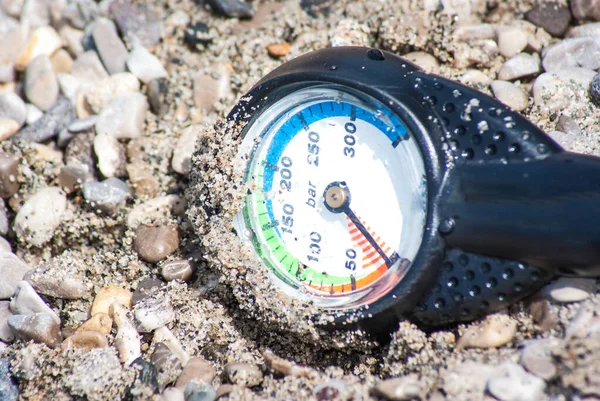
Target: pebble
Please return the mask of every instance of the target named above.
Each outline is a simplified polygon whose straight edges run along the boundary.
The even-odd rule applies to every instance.
[[[128,56],[126,61],[129,71],[141,81],[147,84],[153,80],[167,77],[167,72],[162,65],[158,58],[152,54],[142,46],[136,46]]]
[[[167,98],[169,90],[168,85],[168,79],[164,78],[158,78],[150,81],[147,87],[147,92],[148,98],[152,112],[158,116],[159,118],[164,116],[167,112],[169,108],[169,105],[167,101]]]
[[[183,390],[178,388],[172,387],[168,387],[170,388],[166,388],[162,394],[162,401],[185,401],[185,395]]]
[[[87,169],[91,173],[96,173],[96,164],[93,149],[93,145],[94,133],[82,133],[84,134],[79,134],[73,137],[68,143],[65,150],[65,154],[64,158],[67,165],[79,165]]]
[[[595,23],[588,23],[580,25],[570,27],[566,35],[568,37],[595,36],[600,36],[600,21]]]
[[[529,98],[526,92],[518,86],[510,82],[496,80],[491,83],[491,89],[495,97],[503,103],[517,111],[524,111],[529,105]]]
[[[0,237],[0,253],[5,252],[12,252],[12,248],[10,243],[3,237]]]
[[[428,53],[420,51],[415,51],[403,55],[402,57],[410,61],[418,66],[424,70],[425,72],[435,74],[439,73],[439,62],[435,57]]]
[[[599,107],[600,107],[600,73],[597,73],[591,80],[589,88],[590,98],[595,105]]]
[[[9,227],[9,223],[8,219],[7,212],[4,200],[0,198],[0,235],[5,235],[8,233]]]
[[[312,374],[310,368],[300,366],[288,360],[278,356],[271,351],[267,350],[263,352],[263,357],[267,366],[274,371],[286,375],[308,377]]]
[[[9,15],[17,18],[21,15],[24,3],[24,0],[1,0],[0,3],[0,9],[2,9]]]
[[[55,74],[66,73],[71,73],[73,65],[73,59],[66,50],[61,49],[52,54],[51,61]]]
[[[409,375],[411,376],[399,377],[385,380],[380,382],[372,388],[372,392],[374,395],[382,397],[387,400],[394,401],[398,401],[411,400],[420,398],[422,391],[420,383],[416,375]]]
[[[11,252],[0,252],[0,277],[4,278],[0,282],[0,299],[10,299],[14,294],[18,285],[22,280],[26,272],[30,270],[30,267],[24,262]]]
[[[501,80],[507,81],[530,76],[540,73],[541,65],[539,55],[535,53],[531,55],[526,53],[519,53],[505,62],[498,73],[498,79]]]
[[[225,366],[224,371],[231,383],[252,387],[261,384],[263,380],[263,373],[257,365],[245,363],[229,363]]]
[[[220,384],[217,389],[216,394],[216,399],[220,399],[221,397],[226,396],[230,393],[235,390],[237,386],[225,383],[226,384]]]
[[[14,335],[7,322],[9,317],[12,316],[12,312],[10,310],[10,301],[0,301],[0,341],[11,343],[14,339]]]
[[[576,122],[571,118],[566,115],[561,114],[557,121],[556,130],[563,132],[569,135],[577,136],[582,134],[582,131],[577,122]]]
[[[26,106],[26,119],[25,121],[27,125],[31,125],[35,123],[39,120],[44,116],[44,113],[35,106],[33,104],[27,103]]]
[[[24,123],[26,119],[27,115],[27,108],[24,101],[20,97],[14,93],[8,92],[0,95],[0,117],[4,117],[13,120],[17,122],[20,128]]]
[[[158,378],[158,373],[156,367],[150,362],[146,361],[140,357],[139,357],[131,363],[131,367],[135,369],[135,390],[140,392],[143,394],[153,394],[157,393],[159,389]]]
[[[106,69],[110,74],[114,74],[126,71],[127,50],[125,46],[118,35],[116,27],[112,21],[106,18],[102,17],[96,20],[92,28],[92,36],[99,55]]]
[[[15,62],[15,69],[22,71],[36,58],[41,55],[49,56],[62,47],[62,40],[56,30],[50,26],[41,26],[33,31],[27,44]]]
[[[84,281],[84,277],[73,264],[63,260],[59,257],[56,257],[27,272],[24,278],[38,293],[56,298],[65,299],[77,299],[82,298],[89,294]]]
[[[175,382],[181,373],[182,369],[180,360],[177,357],[164,343],[157,343],[155,346],[151,359],[152,362],[158,370],[158,379],[159,389],[163,390],[166,386]]]
[[[98,160],[98,168],[104,177],[123,177],[126,173],[125,167],[126,165],[126,152],[124,146],[120,144],[116,137],[105,134],[99,134],[94,139],[94,150]]]
[[[84,32],[80,29],[76,29],[68,25],[63,25],[59,30],[59,34],[62,40],[70,54],[74,57],[76,57],[84,52],[82,41],[84,36]]]
[[[141,258],[146,261],[152,263],[158,262],[177,250],[179,246],[179,232],[177,226],[172,224],[168,225],[148,226],[143,224],[138,226],[135,232],[134,248]]]
[[[100,113],[116,96],[127,93],[139,92],[140,88],[140,84],[137,78],[132,74],[127,72],[115,74],[92,85],[86,93],[85,97],[88,104],[95,113]]]
[[[276,58],[280,58],[285,56],[289,53],[290,49],[290,44],[286,42],[282,42],[284,43],[275,43],[267,45],[267,50],[270,56]]]
[[[240,19],[252,18],[254,15],[254,9],[248,4],[240,0],[207,0],[207,4],[217,13],[223,16],[233,18],[242,18]]]
[[[549,330],[556,326],[558,319],[555,310],[551,308],[550,304],[538,291],[529,301],[528,309],[535,323],[537,323],[540,327],[541,333]]]
[[[15,382],[12,377],[10,373],[10,363],[9,359],[3,358],[0,361],[0,399],[4,401],[17,401],[19,397],[19,386]],[[0,353],[2,352],[0,348]]]
[[[177,260],[169,261],[162,265],[161,270],[161,274],[163,278],[167,281],[179,280],[186,281],[190,279],[194,273],[195,269],[191,261],[184,259]]]
[[[145,202],[133,208],[129,213],[127,217],[127,224],[128,228],[136,228],[141,223],[156,221],[163,221],[169,212],[173,214],[178,215],[185,211],[186,204],[185,199],[177,195],[172,194],[155,198]]]
[[[34,246],[40,247],[51,239],[61,223],[66,210],[67,202],[66,197],[63,191],[56,187],[49,187],[40,190],[24,203],[16,215],[13,228],[19,238]]]
[[[227,97],[230,91],[230,75],[226,68],[222,67],[210,74],[201,74],[196,77],[193,82],[194,94],[193,96],[196,107],[204,111],[210,111],[214,109],[215,105],[218,101]]]
[[[559,71],[564,68],[569,67],[581,67],[593,70],[600,68],[600,37],[590,37],[585,37],[567,38],[545,49],[543,53],[542,65],[545,71],[550,72]]]
[[[572,13],[575,18],[579,20],[585,20],[587,19],[596,21],[600,21],[600,3],[595,0],[571,0],[570,3]]]
[[[141,355],[141,338],[132,321],[129,310],[118,302],[114,302],[110,307],[115,324],[117,327],[117,333],[115,337],[114,343],[119,353],[119,357],[121,362],[128,366]]]
[[[153,168],[146,163],[138,161],[132,164],[126,164],[126,170],[131,184],[137,196],[142,197],[155,198],[160,189],[160,184],[153,174]]]
[[[91,116],[84,119],[78,120],[80,119],[74,121],[69,124],[67,128],[70,132],[75,133],[85,132],[93,130],[95,124],[97,120],[97,116]]]
[[[457,344],[457,349],[472,348],[492,348],[499,347],[512,341],[516,333],[517,326],[517,322],[509,316],[504,313],[496,313],[487,316],[483,321],[472,324],[465,332],[459,340]]]
[[[337,379],[331,379],[321,383],[314,387],[312,393],[316,397],[318,401],[322,401],[335,400],[343,397],[347,391],[347,386],[345,382],[341,380]]]
[[[175,313],[170,298],[159,296],[157,297],[147,297],[135,304],[133,309],[136,326],[139,332],[146,333],[150,332],[169,323],[175,319]]]
[[[128,1],[113,1],[110,6],[110,11],[126,43],[131,47],[138,45],[146,47],[152,46],[160,41],[163,29],[162,16],[152,11],[144,4],[135,5]]]
[[[506,58],[510,58],[518,54],[524,50],[528,44],[528,35],[522,30],[516,27],[502,27],[497,30],[498,51]]]
[[[11,197],[16,193],[20,186],[17,179],[18,170],[17,169],[19,162],[15,157],[7,153],[0,152],[0,197],[4,199]]]
[[[111,332],[113,320],[107,313],[99,312],[92,316],[92,317],[77,328],[76,333],[89,331],[96,332],[106,335],[109,335]]]
[[[596,284],[596,279],[591,278],[562,277],[547,285],[543,290],[544,294],[555,302],[564,303],[582,301],[590,297],[592,293],[594,293],[597,287]]]
[[[190,382],[186,387],[184,391],[186,401],[214,401],[216,398],[216,392],[214,388],[210,384],[204,383],[200,383]]]
[[[201,49],[212,42],[214,38],[210,31],[209,26],[202,22],[196,22],[194,23],[188,22],[185,23],[186,27],[184,33],[184,42],[188,45],[191,50],[196,50]]]
[[[41,110],[46,111],[50,109],[57,101],[59,93],[59,86],[50,59],[47,55],[39,55],[29,63],[25,71],[25,95],[29,101]]]
[[[100,59],[96,51],[91,50],[80,54],[74,62],[71,74],[81,82],[91,84],[108,78],[109,76]]]
[[[198,124],[188,126],[188,127],[183,130],[173,151],[173,155],[171,165],[172,167],[178,174],[189,175],[191,168],[191,158],[195,150],[197,141],[201,136],[202,130],[202,126]]]
[[[495,367],[479,362],[471,361],[466,361],[455,366],[447,368],[450,370],[441,373],[441,388],[449,399],[460,400],[483,400],[482,397],[485,391],[488,379],[495,373]]]
[[[38,313],[43,313],[52,316],[57,324],[60,324],[60,319],[56,313],[49,307],[28,282],[24,281],[20,281],[16,287],[14,295],[10,303],[10,307],[13,314],[17,314],[32,315]]]
[[[569,101],[566,95],[566,87],[563,81],[559,79],[557,75],[553,73],[543,73],[537,77],[532,88],[534,104],[539,107],[541,112],[545,114],[549,114],[553,112],[562,110],[568,106]]]
[[[138,283],[137,287],[133,293],[132,298],[132,305],[136,306],[135,305],[139,302],[145,299],[149,296],[151,292],[162,287],[164,283],[159,279],[151,277],[145,277]]]
[[[121,287],[113,285],[101,288],[95,297],[90,312],[90,316],[94,316],[99,313],[103,313],[109,315],[109,310],[112,304],[116,302],[130,309],[132,302],[132,292]]]
[[[97,134],[106,134],[114,136],[117,138],[134,138],[138,137],[142,134],[144,126],[148,104],[146,97],[140,93],[127,93],[116,96],[107,107],[103,109],[99,116],[95,126]]]
[[[65,97],[61,96],[52,108],[48,111],[38,120],[33,124],[23,128],[15,136],[17,139],[35,142],[44,142],[54,137],[72,121],[75,117],[75,110],[71,102]]]
[[[20,126],[18,122],[12,119],[4,117],[0,117],[0,141],[3,141],[11,137],[19,130]]]
[[[529,11],[525,13],[525,18],[529,21],[545,30],[552,35],[558,37],[562,37],[565,33],[572,17],[569,7],[565,5],[562,5],[557,2],[551,2],[547,2],[535,4]]]
[[[487,383],[487,390],[500,401],[537,401],[543,399],[546,385],[543,380],[528,373],[519,365],[514,363],[503,363],[498,367]]]
[[[185,366],[182,372],[178,378],[175,386],[179,388],[183,389],[191,382],[211,384],[216,374],[216,371],[209,362],[207,362],[204,358],[198,357],[192,357]]]
[[[8,63],[4,65],[0,64],[0,83],[10,83],[14,81],[15,81],[15,75],[14,66],[12,63]]]
[[[62,341],[62,336],[60,330],[59,324],[52,315],[45,313],[37,313],[35,314],[18,314],[11,316],[8,320],[8,324],[17,338],[43,343],[51,347],[58,347]]]
[[[80,331],[65,339],[62,344],[62,350],[83,349],[88,351],[95,348],[99,348],[108,347],[108,342],[105,335],[98,332],[92,331]]]
[[[177,357],[180,361],[182,366],[184,366],[188,363],[190,359],[189,355],[183,348],[181,344],[175,335],[169,330],[167,326],[162,326],[154,331],[153,343],[164,343]]]
[[[73,105],[75,105],[81,88],[82,84],[79,79],[75,78],[72,74],[62,73],[57,74],[57,79],[60,89],[61,93],[70,100]]]
[[[74,191],[79,189],[84,182],[93,181],[94,177],[88,170],[86,167],[78,164],[73,165],[68,165],[62,168],[61,169],[58,178],[59,184],[61,189],[63,189],[66,193],[70,193]]]
[[[529,340],[521,351],[520,358],[520,364],[531,373],[540,378],[548,381],[555,377],[557,373],[557,369],[552,358],[551,353],[552,348],[559,345],[559,340],[552,338],[547,339]]]
[[[331,37],[331,47],[348,46],[357,46],[368,47],[371,43],[369,36],[370,30],[368,26],[360,23],[354,19],[348,18],[344,18],[339,21],[334,28]]]
[[[491,84],[492,80],[488,75],[478,70],[472,69],[468,69],[457,79],[462,83],[469,85],[476,86],[488,86]]]
[[[576,84],[580,86],[585,90],[585,89],[589,88],[591,82],[596,73],[595,71],[586,68],[576,67],[566,67],[555,73],[563,82],[571,84]]]

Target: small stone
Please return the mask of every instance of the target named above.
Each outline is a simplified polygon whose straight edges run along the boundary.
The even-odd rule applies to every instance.
[[[16,193],[20,186],[17,180],[18,171],[17,169],[19,162],[14,156],[0,151],[0,197],[4,199],[11,197]]]
[[[280,357],[276,355],[270,350],[263,351],[263,357],[268,367],[274,371],[286,375],[298,376],[305,377],[309,377],[311,374],[311,370],[308,368],[300,366],[286,359]]]
[[[86,167],[78,164],[73,165],[68,165],[62,168],[61,169],[58,177],[60,188],[64,190],[66,193],[70,193],[74,191],[79,189],[84,182],[93,181],[94,177],[88,170]]]
[[[391,401],[398,401],[411,400],[420,398],[423,392],[419,381],[417,375],[409,375],[411,376],[399,377],[385,380],[380,382],[372,389],[372,393]]]
[[[289,53],[290,49],[290,47],[289,43],[283,42],[285,43],[277,43],[271,44],[267,46],[267,50],[270,56],[276,58],[284,57],[285,56]]]
[[[507,81],[525,77],[539,73],[541,68],[540,59],[537,53],[530,55],[526,53],[520,53],[505,62],[498,73],[498,79],[501,80]]]
[[[166,281],[180,280],[185,281],[189,280],[192,276],[195,270],[193,265],[191,261],[184,259],[169,261],[162,265],[161,270],[161,274]]]
[[[415,51],[403,55],[402,57],[417,65],[418,66],[428,73],[437,74],[439,71],[439,62],[435,57],[428,53],[420,51]]]
[[[118,302],[114,302],[110,307],[114,321],[117,327],[117,333],[115,337],[114,344],[118,350],[120,361],[127,366],[141,356],[141,338],[132,321],[129,310]]]
[[[577,122],[572,119],[566,115],[562,114],[557,121],[556,130],[559,131],[564,132],[565,134],[577,136],[581,135],[582,131]],[[600,75],[598,79],[599,87],[600,91]]]
[[[177,357],[164,343],[159,343],[155,345],[154,352],[151,359],[152,362],[158,370],[158,379],[159,389],[164,389],[167,385],[175,382],[181,373],[182,369],[180,360]]]
[[[219,68],[218,71],[212,74],[202,74],[196,77],[193,82],[194,92],[194,102],[197,108],[201,110],[208,111],[213,110],[217,102],[222,99],[226,98],[230,91],[230,76],[226,68]]]
[[[28,282],[24,281],[20,281],[16,287],[14,295],[10,303],[10,307],[13,314],[17,314],[32,315],[38,313],[42,313],[47,314],[53,317],[57,324],[60,324],[60,319],[53,310],[49,307]]]
[[[562,5],[557,2],[545,2],[536,4],[525,14],[525,18],[529,21],[545,30],[552,35],[558,37],[562,37],[565,33],[572,17],[568,6]]]
[[[199,383],[191,382],[186,387],[184,391],[185,396],[187,401],[214,401],[216,398],[216,392],[213,387],[209,384],[205,383]]]
[[[566,67],[581,67],[593,70],[600,68],[600,37],[578,37],[565,39],[545,49],[543,53],[542,64],[546,72],[552,72],[559,71]]]
[[[126,43],[131,47],[138,45],[146,47],[150,47],[159,42],[162,35],[162,16],[152,11],[144,4],[132,4],[128,1],[115,1],[110,4],[110,11],[123,36]]]
[[[92,331],[80,331],[65,339],[62,344],[62,349],[63,351],[75,349],[79,349],[90,350],[95,348],[99,348],[108,347],[108,342],[105,335],[98,332]]]
[[[362,24],[355,20],[350,18],[344,18],[337,23],[332,33],[331,45],[332,47],[347,46],[358,46],[367,47],[371,45],[369,36],[370,32],[369,26]]]
[[[113,177],[100,182],[95,181],[85,182],[82,185],[82,189],[83,195],[87,202],[96,210],[112,215],[115,213],[125,204],[126,200],[131,194],[129,187],[125,182]]]
[[[595,23],[588,23],[580,25],[570,27],[566,35],[568,37],[597,36],[600,36],[600,21]]]
[[[552,379],[557,373],[557,369],[554,363],[551,355],[551,351],[553,347],[557,346],[559,342],[555,339],[551,338],[549,339],[531,340],[527,342],[520,355],[520,362],[528,371],[536,376],[548,381]]]
[[[233,384],[237,384],[246,386],[251,387],[256,386],[262,383],[263,379],[263,374],[259,367],[256,365],[245,363],[229,363],[225,366],[224,370],[228,378]]]
[[[4,202],[5,201],[0,198],[0,235],[5,235],[7,234],[9,229],[9,225],[6,207]]]
[[[139,93],[127,93],[116,96],[105,109],[102,110],[95,127],[98,134],[106,134],[114,136],[117,138],[136,138],[142,134],[144,126],[148,104],[145,96]]]
[[[35,142],[44,142],[54,137],[72,121],[75,117],[75,109],[69,100],[65,97],[61,96],[51,109],[45,113],[42,117],[34,123],[22,129],[13,138]]]
[[[71,101],[72,104],[75,105],[80,91],[82,87],[82,82],[71,74],[61,73],[57,75],[57,79],[62,94]]]
[[[8,324],[17,338],[43,343],[51,347],[55,347],[59,346],[62,340],[62,336],[60,331],[59,324],[52,315],[45,313],[39,313],[35,314],[19,314],[11,316],[8,320]]]
[[[564,82],[568,84],[573,88],[573,84],[580,86],[585,90],[590,87],[591,82],[596,73],[595,71],[586,68],[576,67],[565,67],[559,71],[555,72],[556,76]]]
[[[589,87],[590,98],[595,105],[599,107],[600,107],[600,72],[593,77]]]
[[[203,358],[199,357],[195,357],[190,359],[184,368],[175,385],[177,387],[183,389],[191,382],[211,384],[215,376],[216,372],[212,365]]]
[[[76,57],[84,52],[82,41],[84,36],[84,32],[82,30],[73,28],[68,25],[64,25],[59,29],[59,34],[63,42],[66,46],[70,54],[74,57]]]
[[[9,83],[15,81],[15,75],[14,66],[11,62],[6,64],[0,64],[0,83]]]
[[[94,315],[88,320],[81,325],[81,326],[77,328],[76,333],[83,332],[97,332],[106,335],[110,335],[113,321],[107,313],[99,312]]]
[[[492,376],[488,381],[487,386],[488,391],[499,400],[504,401],[537,401],[543,399],[544,391],[546,386],[543,380],[528,373],[519,365],[512,363],[504,363],[498,367]]]
[[[347,391],[347,384],[343,380],[335,379],[331,379],[321,383],[314,387],[312,392],[315,397],[320,401],[326,401],[339,399],[339,397],[343,397]]]
[[[146,361],[140,357],[139,357],[131,363],[131,367],[136,370],[134,382],[136,391],[139,391],[143,394],[153,394],[157,393],[159,388],[158,379],[158,373],[156,367],[150,362]]]
[[[111,20],[101,17],[96,20],[92,28],[92,36],[96,47],[106,69],[111,74],[126,72],[127,49],[121,40],[114,24]]]
[[[73,65],[73,59],[66,50],[60,49],[53,54],[51,58],[51,63],[52,63],[55,74],[66,73],[71,73]]]
[[[595,0],[571,0],[570,3],[572,13],[575,18],[579,20],[589,20],[600,21],[600,3]]]
[[[168,195],[152,199],[133,208],[129,213],[127,219],[127,226],[130,228],[136,228],[141,223],[157,221],[163,221],[169,213],[177,215],[184,212],[186,206],[185,199],[177,195]]]
[[[82,29],[96,18],[99,12],[97,4],[92,0],[78,0],[67,3],[62,12],[62,16],[73,26],[77,28]]]
[[[19,386],[15,382],[10,373],[10,363],[8,359],[2,358],[4,359],[0,359],[0,399],[4,401],[17,401],[19,397]],[[2,352],[0,349],[0,353]]]
[[[87,103],[95,113],[99,113],[118,95],[126,93],[139,92],[140,88],[140,84],[138,80],[133,74],[126,72],[122,73],[118,73],[96,83],[87,91],[86,96]]]
[[[158,58],[143,47],[137,46],[130,53],[126,61],[128,69],[141,81],[146,84],[153,80],[167,77],[167,72],[162,65]]]
[[[458,79],[462,83],[473,86],[488,86],[491,84],[492,80],[488,75],[478,70],[471,69],[467,69]]]
[[[75,133],[88,132],[92,130],[97,120],[97,116],[91,116],[81,120],[76,120],[70,123],[67,128],[70,132]]]
[[[226,17],[235,18],[252,18],[254,15],[254,9],[248,4],[240,0],[208,0],[207,2],[214,11],[219,14]]]
[[[22,280],[27,271],[31,269],[26,263],[22,261],[15,255],[9,252],[0,252],[0,277],[4,278],[0,282],[0,299],[10,299],[14,294],[18,285]]]
[[[565,330],[565,340],[569,341],[569,340],[577,338],[586,338],[589,334],[590,328],[595,316],[595,306],[591,302],[587,301],[581,304],[575,316],[570,320],[568,325]]]
[[[137,196],[153,198],[157,195],[160,189],[160,184],[153,174],[153,168],[146,163],[142,162],[135,162],[137,163],[127,165],[126,170],[133,188]]]
[[[534,83],[532,91],[533,93],[534,104],[539,107],[544,114],[549,114],[553,112],[562,110],[568,106],[569,102],[565,92],[567,91],[565,84],[560,80],[556,74],[552,73],[543,73],[537,77]]]
[[[518,54],[524,50],[528,43],[528,36],[521,29],[514,27],[507,27],[499,30],[497,39],[499,52],[506,58],[510,58]]]
[[[545,287],[543,291],[552,301],[563,303],[582,301],[590,297],[591,294],[595,292],[596,288],[596,280],[591,278],[561,277]]]
[[[180,174],[189,175],[191,168],[191,158],[195,150],[197,141],[201,136],[203,131],[201,125],[191,125],[183,130],[175,148],[173,151],[172,163],[171,164],[173,169]]]
[[[14,340],[14,335],[7,322],[9,317],[13,315],[10,309],[10,301],[0,301],[0,340],[9,343]]]
[[[13,64],[18,58],[26,43],[27,37],[27,31],[24,27],[20,25],[14,20],[5,19],[5,25],[2,30],[3,32],[0,36],[0,64]],[[12,20],[12,23],[7,22]]]
[[[0,117],[0,141],[3,141],[11,137],[18,131],[20,126],[18,122],[9,118],[4,117]]]
[[[29,0],[25,1],[21,15],[21,24],[29,24],[30,27],[33,28],[50,24],[51,20],[49,3],[44,0]]]
[[[41,55],[49,56],[62,47],[62,41],[58,33],[50,26],[40,26],[32,32],[29,41],[19,56],[15,63],[15,68],[20,71],[24,70],[34,59]]]
[[[131,305],[132,294],[129,290],[116,286],[108,286],[100,289],[93,302],[90,313],[90,316],[94,316],[99,313],[109,314],[110,306],[114,303],[118,303],[130,309]]]
[[[69,374],[61,377],[61,384],[65,386],[61,393],[68,392],[63,399],[76,398],[88,400],[92,400],[102,398],[106,399],[109,394],[114,394],[112,392],[118,383],[119,388],[123,389],[123,379],[125,374],[129,378],[131,377],[123,370],[113,347],[107,347],[93,349],[87,352],[81,352],[77,353],[77,357],[68,357],[70,367]],[[119,396],[115,396],[115,400],[123,398]]]
[[[154,331],[153,343],[164,343],[175,356],[180,360],[182,366],[185,366],[189,362],[190,358],[189,354],[184,350],[181,344],[177,338],[166,326],[162,326]]]
[[[539,293],[538,293],[529,299],[529,311],[535,322],[539,325],[542,332],[549,330],[556,326],[558,320],[555,312],[551,308],[549,302]]]
[[[10,243],[3,237],[0,237],[0,253],[4,252],[8,252],[10,253],[12,252],[12,248]]]
[[[68,259],[63,259],[60,255],[27,272],[24,278],[38,293],[56,298],[67,299],[77,299],[85,297],[88,293],[87,288],[84,282],[84,277]]]
[[[109,76],[107,72],[102,64],[98,55],[95,51],[91,50],[81,54],[77,58],[74,62],[71,74],[80,81],[85,83],[92,84],[105,79]]]
[[[457,344],[457,349],[470,348],[492,348],[501,346],[513,340],[516,333],[517,323],[514,319],[503,313],[495,313],[486,317],[482,322],[472,324],[465,332],[459,340]]]
[[[34,246],[40,247],[51,239],[61,223],[67,204],[66,196],[63,191],[55,187],[49,187],[40,190],[28,200],[20,209],[15,218],[13,229],[19,238]]]
[[[59,89],[58,82],[54,73],[50,58],[46,55],[40,55],[29,63],[25,71],[25,95],[30,102],[40,109],[45,111],[50,109],[57,101],[59,93]]]
[[[166,388],[162,394],[162,401],[185,401],[185,395],[183,390],[178,388],[172,387],[168,387],[170,388]]]
[[[44,113],[35,106],[33,104],[27,103],[26,106],[26,121],[25,121],[27,125],[31,125],[35,123],[39,120],[44,116]]]
[[[14,93],[5,93],[0,96],[0,117],[8,118],[17,122],[19,127],[20,128],[24,123],[26,119],[27,115],[27,109],[25,103],[19,96]]]
[[[492,82],[491,87],[494,96],[503,103],[517,111],[524,111],[529,105],[529,98],[526,92],[518,86],[515,85],[509,82],[497,80]]]
[[[154,289],[158,289],[163,286],[164,282],[159,279],[150,277],[145,277],[138,283],[137,287],[133,293],[132,299],[132,303],[134,306],[139,302],[147,298]]]
[[[210,31],[209,26],[202,22],[196,22],[194,23],[187,23],[186,28],[184,32],[184,40],[187,45],[193,50],[204,47],[212,42],[214,38]]]
[[[152,263],[158,262],[177,250],[179,246],[179,232],[176,225],[163,225],[155,226],[139,225],[136,230],[134,242],[133,246],[136,251],[143,260]]]
[[[98,160],[98,168],[104,177],[121,177],[125,175],[126,155],[125,149],[114,136],[112,136],[105,134],[99,134],[94,139],[94,150]]]
[[[477,399],[482,401],[488,379],[495,373],[495,368],[491,366],[478,362],[471,361],[467,361],[454,366],[448,367],[446,371],[441,373],[441,383],[440,387],[449,399],[458,400],[464,400]]]
[[[175,317],[175,313],[170,298],[158,296],[156,297],[146,297],[134,305],[134,316],[137,328],[139,332],[146,333],[150,332],[171,322]]]
[[[149,82],[147,90],[148,92],[148,98],[152,112],[158,116],[159,118],[164,116],[168,112],[169,105],[167,101],[167,97],[169,92],[168,79],[164,78],[159,78],[153,80]]]

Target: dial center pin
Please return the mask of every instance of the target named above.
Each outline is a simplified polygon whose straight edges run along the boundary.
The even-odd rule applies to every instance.
[[[350,193],[348,188],[344,182],[333,182],[327,186],[324,192],[324,204],[328,210],[334,213],[341,213],[345,211],[349,206],[350,202]]]

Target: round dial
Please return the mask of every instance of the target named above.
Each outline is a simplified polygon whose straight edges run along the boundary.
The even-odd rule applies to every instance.
[[[343,308],[372,303],[399,282],[410,267],[422,241],[427,204],[424,163],[418,146],[405,125],[389,108],[369,97],[348,88],[321,85],[296,91],[275,102],[260,114],[246,129],[240,157],[243,162],[250,193],[246,196],[244,209],[236,221],[236,229],[242,237],[251,243],[261,261],[269,267],[284,291],[295,296],[309,298],[324,307]]]

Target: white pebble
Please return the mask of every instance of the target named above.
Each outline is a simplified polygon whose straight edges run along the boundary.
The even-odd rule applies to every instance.
[[[167,72],[157,57],[152,54],[142,46],[136,46],[127,57],[127,67],[138,79],[146,84],[153,80],[159,78],[167,77]]]
[[[457,349],[468,348],[492,348],[501,346],[513,340],[516,333],[517,326],[517,322],[505,313],[497,313],[487,316],[483,322],[477,322],[471,325],[465,332],[459,340],[457,344]]]
[[[590,296],[596,289],[596,280],[592,278],[562,277],[546,286],[543,291],[550,299],[556,302],[566,303],[571,302],[577,302],[582,301],[590,297]]]
[[[62,221],[63,216],[66,210],[67,202],[64,192],[58,188],[54,187],[48,187],[40,190],[28,200],[20,209],[15,218],[13,229],[19,237],[34,246],[41,246],[51,239]]]
[[[38,313],[45,313],[53,317],[57,324],[60,324],[60,319],[56,313],[46,304],[29,283],[25,281],[21,281],[17,285],[14,295],[10,303],[10,307],[13,314],[17,314],[32,315]]]
[[[504,363],[498,367],[487,383],[487,389],[493,396],[502,401],[538,401],[543,398],[546,385],[543,380],[526,372],[520,365],[512,363]]]
[[[139,332],[146,333],[150,332],[171,322],[175,317],[175,313],[171,303],[170,298],[159,296],[157,297],[146,297],[134,305],[134,316],[137,328]]]
[[[199,125],[191,125],[183,130],[175,148],[173,152],[172,163],[172,168],[177,172],[184,175],[188,175],[191,170],[191,158],[195,150],[196,143],[202,132],[202,127]]]
[[[541,68],[541,63],[539,55],[535,52],[532,56],[526,53],[519,53],[505,62],[502,66],[498,74],[498,79],[506,81],[533,75],[539,73]]]
[[[529,98],[526,92],[521,88],[509,82],[497,80],[492,82],[491,87],[493,93],[496,98],[516,111],[521,111],[527,108],[529,104]]]
[[[141,355],[141,338],[132,321],[129,310],[117,302],[114,302],[111,306],[112,315],[114,322],[117,327],[117,333],[115,337],[114,343],[118,351],[121,362],[128,366]]]
[[[88,90],[86,94],[86,99],[88,104],[95,113],[99,113],[117,96],[124,93],[139,92],[140,88],[140,84],[136,76],[130,73],[125,72],[115,74],[92,85]]]
[[[116,96],[107,107],[103,109],[99,116],[95,126],[97,133],[111,135],[117,138],[135,138],[141,135],[143,130],[146,116],[149,106],[146,97],[140,93],[135,92],[133,93],[127,93]]]

